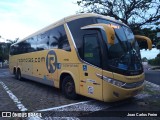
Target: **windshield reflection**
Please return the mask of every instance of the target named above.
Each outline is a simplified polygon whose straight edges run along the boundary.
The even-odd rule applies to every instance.
[[[115,36],[114,45],[111,45],[107,44],[108,50],[109,66],[110,66],[115,69],[119,69],[127,71],[130,71],[130,73],[135,74],[137,74],[138,73],[133,71],[143,70],[142,69],[142,65],[141,61],[140,52],[137,42],[138,41],[135,41],[133,32],[131,30],[129,27],[119,24],[109,21],[102,19],[98,19],[98,22],[101,23],[105,23],[111,26],[111,27],[113,26],[115,32]]]

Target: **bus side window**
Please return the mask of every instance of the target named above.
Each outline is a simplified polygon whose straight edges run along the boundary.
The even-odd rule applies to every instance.
[[[38,51],[43,50],[45,50],[49,48],[49,32],[48,31],[46,32],[41,34],[37,36],[37,49]]]
[[[11,46],[10,49],[10,55],[14,55],[14,46]]]
[[[51,49],[56,48],[54,49],[58,48],[58,35],[56,29],[57,28],[52,28],[54,29],[50,30],[49,39],[49,49]]]
[[[15,55],[15,45],[14,45],[10,47],[10,55]]]
[[[55,48],[62,49],[68,51],[72,50],[70,48],[70,47],[67,37],[65,30],[63,25],[60,26],[55,28],[50,31],[50,48]]]
[[[96,66],[100,67],[101,63],[100,64],[101,57],[100,52],[100,48],[98,40],[98,38],[97,34],[93,34],[89,35],[85,35],[84,38],[84,44],[83,42],[84,46],[84,51],[83,49],[84,53],[84,60]]]
[[[17,55],[18,53],[17,54],[18,49],[18,45],[14,45],[14,53],[12,54]]]
[[[28,47],[28,52],[33,52],[37,50],[37,44],[36,46],[37,42],[37,36],[35,36],[33,37],[28,39],[27,42],[29,44]]]
[[[23,41],[19,43],[18,42],[18,47],[19,51],[18,54],[21,54],[29,52],[28,51],[29,45],[26,40],[24,41]]]
[[[16,55],[20,53],[18,53],[19,49],[19,45],[17,44],[15,45],[14,46],[14,53],[12,54]]]

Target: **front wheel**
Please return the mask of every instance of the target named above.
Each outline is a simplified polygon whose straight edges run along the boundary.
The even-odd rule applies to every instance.
[[[73,80],[71,76],[66,76],[68,77],[65,77],[62,83],[62,91],[66,98],[67,97],[69,99],[76,99],[77,97],[77,95],[75,91],[75,85]]]

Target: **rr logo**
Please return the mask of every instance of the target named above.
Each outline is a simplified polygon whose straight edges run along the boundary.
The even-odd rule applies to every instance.
[[[46,59],[46,66],[47,68],[49,73],[54,73],[56,69],[57,60],[56,53],[52,50],[48,52]]]

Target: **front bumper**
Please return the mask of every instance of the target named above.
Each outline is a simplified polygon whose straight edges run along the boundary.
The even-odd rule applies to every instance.
[[[131,97],[135,96],[136,95],[143,90],[144,84],[144,82],[142,85],[135,88],[129,89],[127,89],[120,87],[117,86],[112,84],[105,81],[103,81],[103,101],[106,102],[112,102],[117,101]]]

